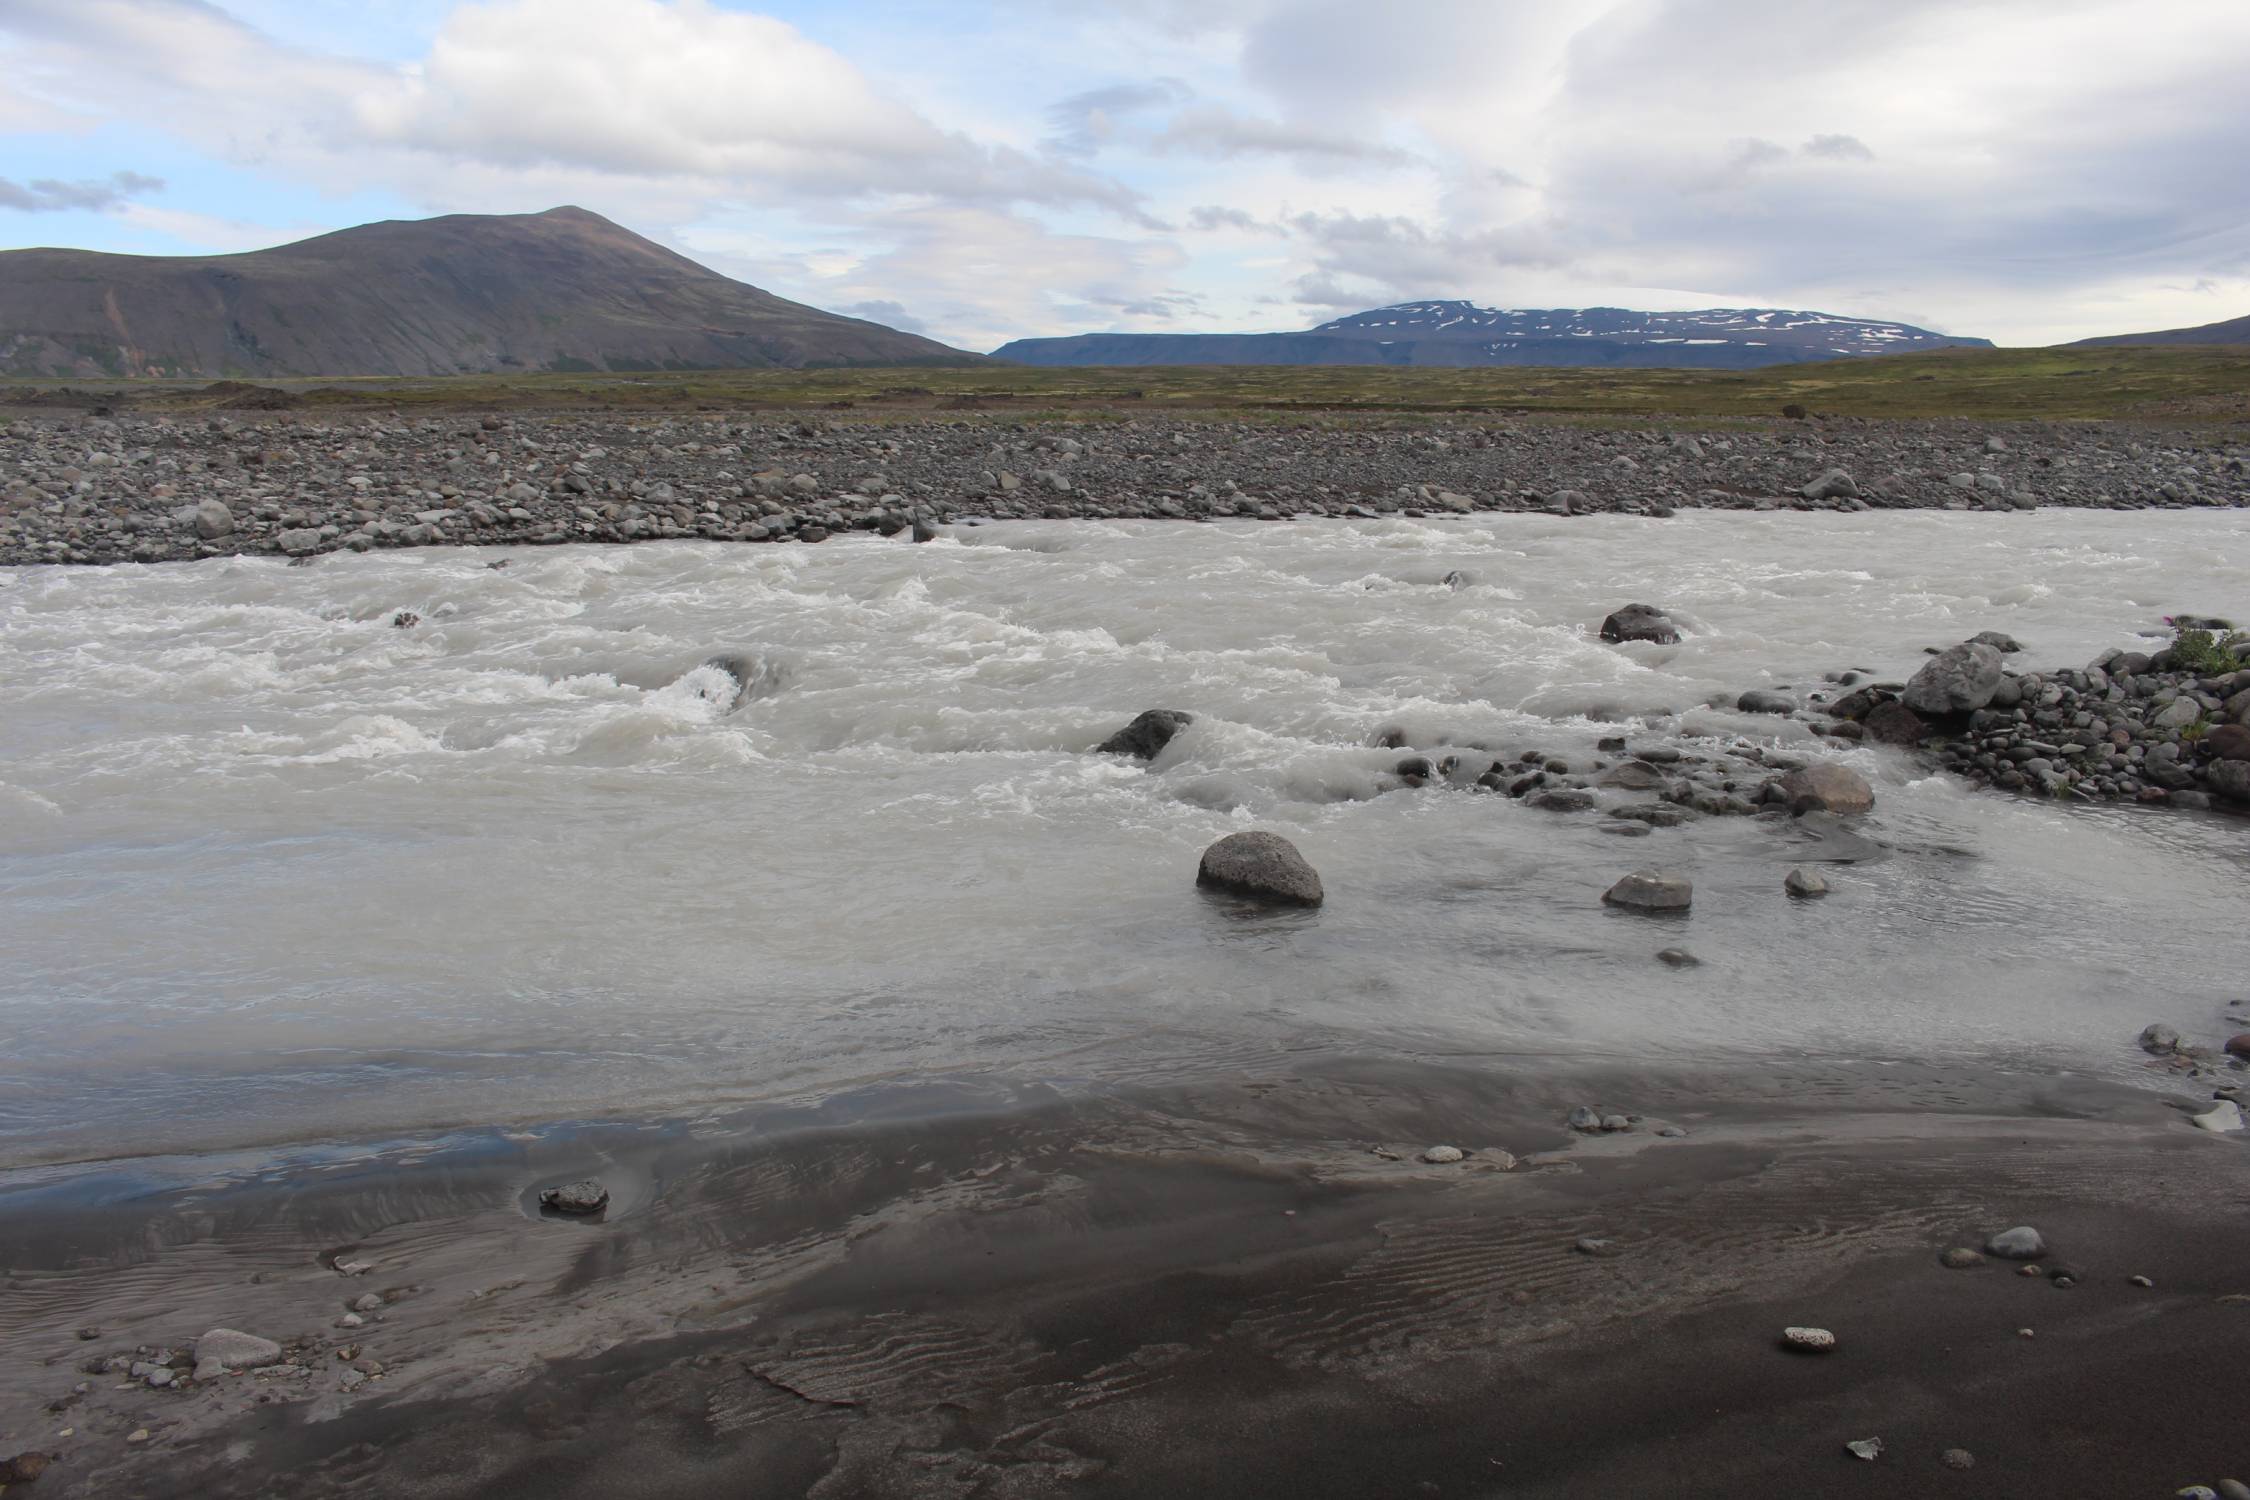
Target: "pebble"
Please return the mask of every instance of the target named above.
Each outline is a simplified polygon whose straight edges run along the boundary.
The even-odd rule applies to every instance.
[[[2219,1500],[2218,1492],[2207,1486],[2196,1484],[2181,1488],[2174,1493],[2178,1500]]]
[[[1965,1471],[1973,1468],[1975,1463],[1973,1455],[1965,1449],[1952,1448],[1945,1451],[1941,1456],[1941,1463],[1947,1468],[1960,1471]]]
[[[1863,1461],[1873,1461],[1883,1452],[1883,1444],[1878,1436],[1865,1439],[1847,1442],[1845,1446],[1852,1455]]]
[[[1574,1244],[1574,1251],[1595,1258],[1613,1258],[1621,1252],[1615,1241],[1605,1238],[1581,1237]]]
[[[364,1313],[379,1310],[383,1304],[380,1295],[373,1293],[366,1293],[355,1299],[349,1304],[349,1309],[354,1312]]]
[[[2037,1264],[2026,1264],[2018,1269],[2017,1275],[2027,1277],[2038,1277],[2043,1279],[2046,1273]]]
[[[1565,1120],[1570,1129],[1582,1132],[1595,1132],[1601,1130],[1602,1118],[1593,1108],[1581,1105],[1571,1108]]]
[[[1940,1257],[1941,1264],[1947,1268],[1958,1269],[1971,1268],[1985,1263],[1986,1257],[1976,1250],[1964,1247],[1957,1247],[1946,1250]]]
[[[1658,1128],[1655,1133],[1660,1137],[1677,1139],[1687,1137],[1689,1133],[1686,1129],[1675,1125],[1667,1125]]]
[[[1630,1131],[1632,1127],[1630,1118],[1622,1114],[1610,1114],[1602,1117],[1600,1127],[1604,1132],[1617,1133]]]
[[[365,1319],[359,1314],[355,1312],[347,1312],[337,1322],[336,1327],[347,1329],[355,1329],[364,1325]]]
[[[1421,1155],[1421,1161],[1430,1164],[1453,1164],[1464,1160],[1464,1153],[1458,1148],[1448,1145],[1436,1145],[1425,1150]]]
[[[2129,1284],[2143,1289],[2151,1289],[2155,1286],[2151,1279],[2143,1275],[2134,1275],[2128,1278]]]
[[[1781,1331],[1783,1340],[1791,1348],[1807,1352],[1824,1353],[1833,1351],[1837,1346],[1837,1337],[1830,1331],[1822,1328],[1803,1326],[1790,1326]]]
[[[1686,968],[1700,966],[1701,960],[1687,950],[1678,948],[1669,948],[1658,952],[1657,956],[1660,961],[1671,967],[1678,968]]]
[[[2217,1490],[2223,1500],[2250,1500],[2250,1484],[2245,1484],[2242,1480],[2234,1478],[2225,1478],[2218,1481]]]
[[[139,1444],[146,1443],[150,1438],[150,1431],[146,1428],[138,1428],[127,1435],[125,1441],[130,1444]]]
[[[2046,1244],[2039,1231],[2029,1226],[2018,1226],[1994,1234],[1987,1241],[1985,1249],[1988,1254],[2008,1259],[2028,1260],[2038,1258],[2046,1253]]]

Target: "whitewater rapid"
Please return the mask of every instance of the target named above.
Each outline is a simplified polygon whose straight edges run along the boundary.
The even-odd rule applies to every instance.
[[[1997,628],[2023,640],[2027,665],[2078,665],[2184,611],[2231,613],[2250,604],[2244,513],[1685,515],[1256,524],[1018,523],[955,529],[929,546],[853,535],[814,548],[701,544],[462,550],[0,572],[0,1165],[804,1097],[881,1079],[973,1076],[1105,1088],[1285,1070],[1308,1052],[1366,1052],[1550,1068],[1625,1059],[1966,1058],[2139,1077],[2132,1035],[2156,1019],[2203,1038],[2239,971],[2220,934],[2238,929],[2246,825],[2223,817],[2066,807],[1962,789],[1897,753],[1814,742],[1803,727],[1704,705],[1849,666],[1902,678],[1931,646]],[[1709,818],[1632,841],[1489,794],[1396,788],[1374,734],[1398,725],[1411,739],[1590,757],[1599,737],[1773,739],[1854,764],[1877,785],[1876,858],[1835,869],[1826,901],[1785,900],[1782,871],[1819,850],[1771,821]],[[1216,836],[1251,825],[1287,833],[1324,875],[1324,909],[1245,922],[1196,895],[1195,857]],[[1600,890],[1643,864],[1692,873],[1695,912],[1675,925],[1604,910]],[[1199,715],[1152,766],[1092,753],[1094,744],[1149,706]],[[1691,632],[1678,647],[1602,645],[1592,627],[1626,601],[1662,604]],[[704,661],[731,651],[757,661],[748,690]],[[1706,962],[1674,971],[1652,954],[1678,944]]]

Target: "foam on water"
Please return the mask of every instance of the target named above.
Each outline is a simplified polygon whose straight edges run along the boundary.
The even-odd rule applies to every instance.
[[[926,546],[848,536],[818,548],[665,544],[487,554],[447,551],[0,574],[0,1160],[257,1141],[803,1094],[870,1078],[977,1070],[1053,1080],[1150,1080],[1328,1049],[1535,1058],[1974,1055],[2131,1075],[2133,1033],[2155,1018],[2205,1036],[2233,976],[2223,953],[2179,935],[2232,930],[2245,848],[2240,823],[1974,795],[1891,754],[1824,747],[1800,727],[1707,704],[1848,665],[1904,676],[1924,647],[1993,627],[2023,638],[2038,665],[2077,664],[2179,610],[2238,610],[2250,598],[2242,515],[2048,513],[1530,518],[1220,525],[1034,523],[978,527]],[[1802,828],[1715,819],[1629,841],[1486,794],[1400,790],[1374,734],[1397,725],[1416,743],[1586,756],[1603,734],[1771,739],[1846,758],[1878,783],[1877,858],[1843,868],[1825,902],[1784,900],[1786,865],[1834,852]],[[1323,872],[1331,898],[1321,913],[1244,921],[1192,890],[1196,853],[1215,836],[1253,824],[1287,832]],[[1697,907],[1683,925],[1622,918],[1597,900],[1617,873],[1651,863],[1692,873]],[[1629,599],[1665,604],[1691,631],[1678,646],[1601,644],[1591,627]],[[1150,765],[1090,753],[1144,707],[1199,715]],[[1652,961],[1677,942],[1707,959],[1684,973]]]

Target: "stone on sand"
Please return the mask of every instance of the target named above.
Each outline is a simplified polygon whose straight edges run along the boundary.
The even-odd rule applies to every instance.
[[[1794,1350],[1815,1353],[1831,1353],[1837,1346],[1837,1337],[1828,1329],[1805,1326],[1790,1326],[1781,1331],[1784,1344]]]
[[[2046,1254],[2047,1246],[2039,1231],[2030,1226],[2018,1226],[1994,1234],[1987,1241],[1985,1249],[1988,1254],[2005,1259],[2022,1260],[2036,1259]]]
[[[1430,1164],[1453,1164],[1464,1160],[1464,1153],[1458,1148],[1448,1145],[1436,1145],[1425,1150],[1421,1155],[1421,1161]]]
[[[597,1180],[586,1179],[543,1190],[539,1195],[541,1204],[560,1213],[582,1215],[598,1213],[609,1204],[609,1194],[605,1186]]]
[[[281,1361],[282,1347],[273,1341],[233,1329],[214,1328],[194,1342],[194,1373],[197,1380],[210,1380],[230,1371],[260,1368]]]

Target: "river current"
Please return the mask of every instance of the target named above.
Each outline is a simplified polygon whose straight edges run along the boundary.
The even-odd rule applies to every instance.
[[[2045,512],[1679,516],[1232,524],[1045,522],[958,528],[929,546],[856,535],[815,547],[682,544],[337,555],[300,568],[265,559],[0,573],[0,1165],[723,1106],[933,1077],[1112,1087],[1271,1073],[1323,1052],[1553,1069],[1649,1058],[1742,1067],[1777,1058],[1952,1059],[2140,1078],[2134,1033],[2155,1019],[2207,1040],[2233,990],[2249,824],[2219,816],[2057,804],[1965,789],[1896,752],[1845,747],[1709,702],[1851,666],[1903,678],[1932,646],[1989,628],[2019,636],[2027,666],[2073,666],[2160,628],[2163,614],[2250,606],[2246,515]],[[1878,787],[1863,853],[1816,903],[1785,898],[1783,871],[1829,852],[1783,821],[1718,817],[1630,840],[1484,792],[1398,788],[1373,734],[1395,724],[1418,745],[1473,742],[1588,759],[1606,734],[1646,744],[1753,738],[1848,760]],[[1290,836],[1327,882],[1321,911],[1247,919],[1195,891],[1199,850],[1246,826]],[[1601,890],[1642,865],[1692,874],[1693,914],[1667,921],[1605,910]],[[1152,765],[1092,753],[1097,742],[1148,706],[1199,715]],[[1603,645],[1593,627],[1633,600],[1666,605],[1691,633],[1677,647]],[[758,660],[747,691],[703,661],[727,651]],[[1691,970],[1655,961],[1673,945],[1703,957]]]

